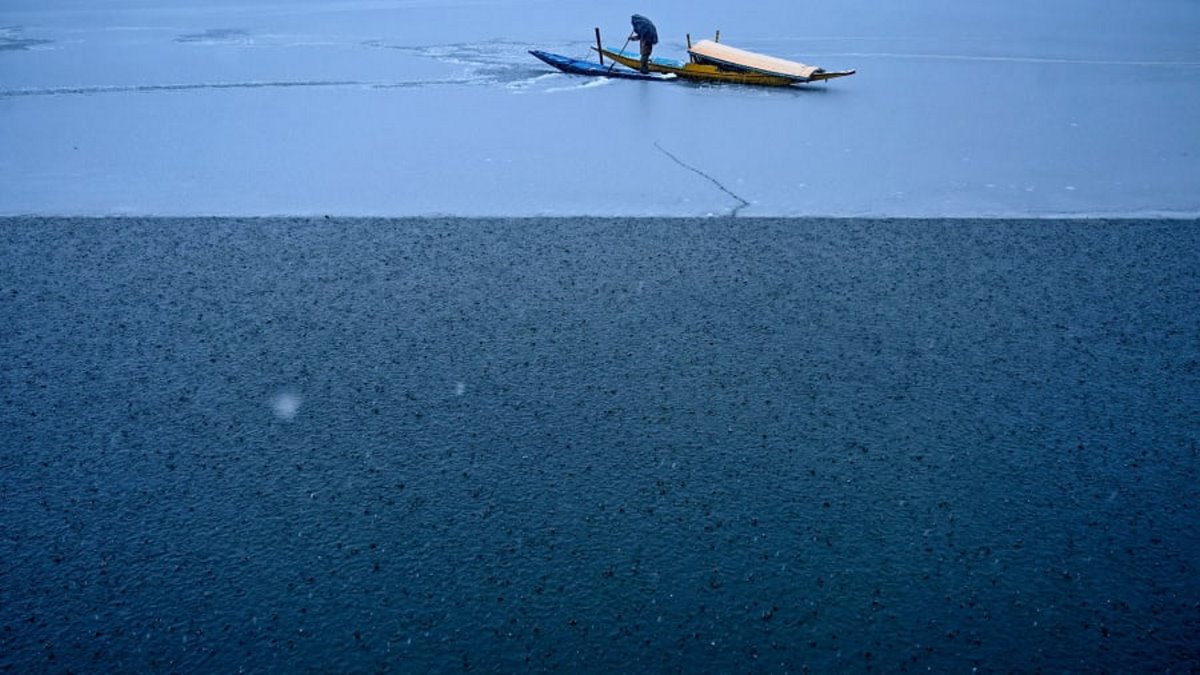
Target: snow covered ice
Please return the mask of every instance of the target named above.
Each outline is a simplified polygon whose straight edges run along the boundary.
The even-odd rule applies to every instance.
[[[581,2],[373,0],[232,3],[40,0],[8,0],[0,15],[0,214],[95,215],[672,215],[1103,216],[1200,214],[1200,87],[1200,4],[1183,0],[952,3],[939,0],[793,3],[773,0],[748,8],[715,1],[654,3],[630,9]],[[655,53],[682,58],[688,32],[697,40],[719,29],[728,44],[834,69],[856,68],[858,75],[822,85],[777,89],[674,83],[602,81],[557,73],[527,54],[528,48],[588,57],[593,25],[619,47],[634,9],[656,20],[662,40]]]

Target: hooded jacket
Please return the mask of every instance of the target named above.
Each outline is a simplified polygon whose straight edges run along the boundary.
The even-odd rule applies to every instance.
[[[631,17],[631,22],[635,33],[640,41],[648,41],[651,45],[659,43],[656,29],[653,23],[648,19],[641,15],[636,14]]]

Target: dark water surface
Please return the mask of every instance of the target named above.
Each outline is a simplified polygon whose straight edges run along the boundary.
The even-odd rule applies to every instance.
[[[727,672],[846,671],[1197,671],[1200,655],[1200,222],[741,220],[70,220],[0,219],[0,670],[13,672],[566,670]]]

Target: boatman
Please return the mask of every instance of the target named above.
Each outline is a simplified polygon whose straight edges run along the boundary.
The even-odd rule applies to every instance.
[[[658,41],[657,31],[653,23],[647,18],[636,13],[630,18],[634,31],[629,40],[640,41],[640,73],[645,74],[649,73],[648,64],[653,48]]]

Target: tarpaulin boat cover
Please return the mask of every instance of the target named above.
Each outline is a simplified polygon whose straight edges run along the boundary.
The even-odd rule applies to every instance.
[[[707,40],[702,40],[692,45],[688,52],[703,62],[711,63],[724,67],[793,78],[803,81],[808,80],[821,70],[819,67],[760,54],[732,47]]]

